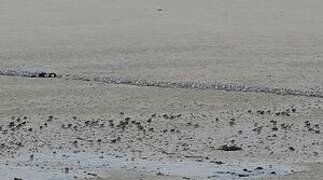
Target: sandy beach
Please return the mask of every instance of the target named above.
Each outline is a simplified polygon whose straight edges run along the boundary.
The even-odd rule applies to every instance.
[[[0,180],[48,180],[91,179],[114,180],[241,179],[323,179],[323,138],[322,133],[323,119],[323,71],[323,2],[316,0],[271,0],[204,0],[200,1],[188,0],[91,0],[1,0],[0,6]],[[47,73],[56,73],[50,78]]]

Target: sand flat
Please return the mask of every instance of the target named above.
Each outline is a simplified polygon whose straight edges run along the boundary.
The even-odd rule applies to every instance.
[[[99,174],[101,178],[126,179],[132,176],[127,173],[121,176],[119,172],[131,169],[136,177],[147,179],[163,179],[194,178],[229,179],[244,176],[252,178],[267,178],[320,177],[317,167],[322,160],[322,145],[320,132],[322,112],[322,98],[283,96],[259,93],[244,93],[204,90],[175,89],[118,85],[93,82],[34,79],[15,77],[1,77],[1,84],[6,88],[1,88],[1,123],[2,141],[6,145],[2,146],[3,166],[0,174],[6,177],[17,175],[26,179],[42,177],[44,172],[43,167],[47,170],[49,178],[91,178],[87,172],[93,172]],[[243,147],[238,151],[221,151],[220,147],[225,144]],[[192,174],[187,174],[182,168],[193,168]],[[69,173],[64,173],[64,168],[72,168]],[[33,173],[26,173],[28,166]],[[77,158],[83,163],[77,165]],[[112,162],[121,162],[120,166]],[[264,168],[259,170],[253,170],[258,167]],[[274,171],[276,176],[270,174]],[[213,166],[213,171],[208,170]],[[32,161],[29,155],[33,155]]]
[[[62,78],[33,78],[0,76],[0,176],[10,179],[17,177],[27,180],[41,178],[47,173],[49,179],[67,179],[75,176],[79,179],[163,179],[230,179],[243,177],[253,179],[320,179],[323,159],[322,124],[322,98],[275,95],[271,94],[173,88],[143,87],[88,81],[69,80]],[[0,69],[53,72],[64,75],[68,74],[90,77],[109,77],[163,81],[183,81],[232,83],[250,86],[257,86],[322,90],[323,84],[322,70],[323,66],[323,2],[316,0],[267,0],[135,0],[1,0],[0,5]],[[99,162],[123,162],[121,168]],[[191,168],[190,173],[184,172],[184,168]]]

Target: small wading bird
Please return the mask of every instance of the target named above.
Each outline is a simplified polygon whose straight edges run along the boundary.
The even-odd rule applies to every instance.
[[[50,73],[42,72],[38,74],[38,77],[45,78],[55,78],[57,75],[54,73]]]

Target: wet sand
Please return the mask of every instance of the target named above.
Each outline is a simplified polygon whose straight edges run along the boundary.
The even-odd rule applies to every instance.
[[[0,173],[17,172],[28,179],[28,175],[24,174],[26,166],[37,171],[42,171],[42,166],[49,169],[59,177],[67,177],[87,168],[86,173],[79,173],[78,177],[88,177],[87,172],[102,173],[102,165],[96,162],[88,163],[86,157],[93,157],[104,162],[114,161],[114,158],[126,164],[121,170],[129,168],[136,172],[144,172],[146,179],[155,178],[174,179],[178,178],[211,177],[215,179],[238,177],[240,176],[255,177],[266,175],[281,175],[313,169],[306,166],[310,163],[317,163],[322,161],[321,121],[322,111],[322,102],[320,98],[289,96],[282,96],[258,93],[238,93],[221,91],[157,88],[107,84],[103,83],[49,79],[26,79],[19,77],[2,77],[1,82],[6,88],[1,88],[1,120],[2,146],[3,166]],[[203,167],[196,168],[196,174],[185,174],[183,170],[168,171],[167,167],[186,162],[187,168],[203,162]],[[108,163],[106,174],[101,178],[113,176],[118,163]],[[83,156],[86,165],[78,165],[76,159]],[[207,171],[204,166],[215,166],[214,171]],[[135,168],[132,164],[143,162],[140,168]],[[8,159],[9,167],[14,169],[9,171],[4,159]],[[68,174],[64,173],[64,168],[72,168]],[[253,172],[257,167],[261,167],[260,173]],[[62,165],[55,167],[55,162]],[[68,157],[62,159],[63,154]],[[157,171],[156,165],[161,172]]]

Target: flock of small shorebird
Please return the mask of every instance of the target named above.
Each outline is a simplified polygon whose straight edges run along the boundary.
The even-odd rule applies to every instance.
[[[130,79],[110,77],[89,77],[77,75],[72,75],[68,74],[64,75],[59,75],[55,73],[51,72],[50,73],[41,71],[32,72],[30,71],[4,70],[0,70],[0,76],[12,76],[34,78],[63,78],[68,80],[91,81],[103,82],[111,84],[122,84],[138,86],[147,86],[167,88],[173,88],[196,89],[201,89],[220,90],[238,92],[248,92],[267,93],[281,95],[305,96],[308,97],[318,97],[323,98],[323,91],[315,89],[298,89],[284,88],[274,87],[252,86],[248,86],[240,84],[224,83],[211,82],[175,81],[157,81],[141,79]]]

